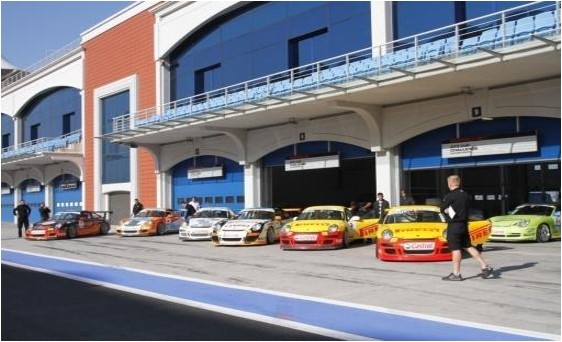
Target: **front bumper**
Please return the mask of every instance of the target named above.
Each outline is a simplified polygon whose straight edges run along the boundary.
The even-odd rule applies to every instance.
[[[491,233],[487,241],[536,241],[536,228],[532,227],[523,228],[519,227],[510,226],[506,227],[496,228],[492,227]]]
[[[248,233],[244,231],[243,232],[237,231],[228,231],[226,232],[222,232],[221,234],[215,233],[212,234],[212,242],[216,245],[265,245],[267,242],[265,238],[261,237],[261,232],[250,232]]]
[[[343,232],[337,232],[332,234],[314,233],[300,233],[282,234],[280,241],[280,248],[286,250],[316,250],[337,249],[343,247]]]
[[[179,233],[179,239],[186,241],[187,240],[211,240],[212,238],[213,229],[209,227],[210,228],[180,228]]]
[[[379,259],[385,261],[448,261],[452,260],[452,254],[448,247],[447,242],[437,239],[427,240],[405,240],[401,239],[393,242],[380,239],[378,239],[375,248]],[[431,249],[427,246],[430,246],[433,245]]]
[[[150,230],[149,228],[133,228],[121,227],[121,226],[116,229],[116,234],[122,236],[147,236],[151,235]]]

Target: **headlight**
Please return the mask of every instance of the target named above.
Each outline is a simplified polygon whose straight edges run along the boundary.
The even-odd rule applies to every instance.
[[[520,220],[514,225],[521,227],[527,227],[529,225],[530,221],[531,220],[524,219],[526,220]]]
[[[212,225],[213,232],[214,230],[215,232],[220,230],[222,227],[222,226],[221,222],[218,222]]]
[[[258,231],[262,229],[262,225],[263,224],[258,223],[254,224],[251,228],[252,231]]]
[[[290,233],[291,229],[291,226],[288,224],[287,224],[282,227],[281,232],[282,234],[286,234]]]
[[[390,240],[393,236],[393,232],[391,230],[387,229],[385,229],[381,234],[382,238],[388,240]]]
[[[339,229],[338,225],[334,224],[333,224],[328,227],[328,233],[334,233],[338,231]]]

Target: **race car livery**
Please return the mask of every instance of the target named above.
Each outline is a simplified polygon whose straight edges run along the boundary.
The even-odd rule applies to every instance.
[[[227,221],[223,223],[216,223],[213,227],[212,240],[215,245],[258,245],[273,244],[279,240],[281,225],[281,217],[277,215],[275,209],[271,208],[253,208],[242,210],[235,219]]]
[[[106,215],[111,212],[101,211],[97,212],[85,211],[78,212],[58,212],[53,217],[48,220],[36,223],[31,227],[25,231],[25,238],[29,240],[40,240],[67,239],[71,239],[77,237],[97,235],[105,235],[110,231],[111,227]]]
[[[187,240],[212,240],[213,226],[217,223],[220,227],[227,221],[236,217],[235,213],[230,208],[222,207],[205,207],[207,208],[202,208],[189,218],[189,221],[185,221],[180,228],[179,233],[179,239],[186,241]]]
[[[126,219],[122,220],[120,225],[116,228],[116,233],[121,236],[138,236],[161,235],[174,232],[177,233],[183,221],[183,219],[179,212],[171,209],[153,208],[147,208],[142,210],[136,215]]]
[[[370,228],[364,229],[367,224],[350,223],[350,213],[348,209],[342,206],[312,206],[303,210],[301,214],[292,221],[284,224],[281,234],[280,247],[285,250],[296,249],[302,250],[309,249],[334,249],[346,247],[354,240],[364,239],[374,237],[374,230]]]
[[[398,206],[389,209],[386,216],[379,222],[377,230],[377,240],[375,250],[375,254],[378,259],[386,261],[444,261],[452,259],[452,254],[448,247],[446,236],[447,223],[444,215],[437,206],[427,205],[413,205],[409,206]],[[491,229],[491,223],[487,220],[468,221],[470,237],[473,246],[481,245],[488,239]]]
[[[561,237],[560,216],[560,206],[553,204],[522,204],[515,208],[509,215],[497,216],[490,218],[492,225],[491,235],[489,241],[527,241],[546,242],[552,239]]]

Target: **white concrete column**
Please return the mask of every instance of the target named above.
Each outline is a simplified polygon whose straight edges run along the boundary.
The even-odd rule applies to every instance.
[[[167,172],[163,172],[157,171],[156,174],[157,207],[168,207],[173,208],[178,207],[171,203],[172,199],[171,198],[171,177]]]
[[[261,206],[261,167],[260,163],[254,162],[248,163],[244,166],[244,187],[245,203],[245,207],[256,207]]]
[[[51,183],[49,184],[45,184],[44,186],[45,190],[44,193],[45,197],[44,199],[45,205],[51,209],[52,213],[54,213],[53,206],[53,196],[54,188],[51,181]]]
[[[390,202],[391,206],[399,205],[400,177],[400,170],[398,148],[392,148],[390,149],[386,149],[376,154],[376,193],[381,192],[383,193],[385,198]]]
[[[22,142],[23,133],[22,128],[22,122],[20,118],[15,117],[13,118],[14,124],[14,146],[16,146]]]
[[[132,207],[134,203],[134,199],[138,197],[138,189],[141,184],[139,184],[138,171],[138,148],[129,148],[130,164],[129,168],[130,170],[130,207]]]
[[[392,5],[392,1],[371,1],[371,28],[372,46],[375,47],[381,46],[388,42],[393,40]],[[377,49],[375,49],[374,54],[378,53]],[[380,52],[384,54],[384,49]]]
[[[81,206],[82,210],[83,210],[87,209],[85,207],[86,189],[87,183],[81,180],[80,179],[81,185],[81,191],[82,195],[81,200]]]

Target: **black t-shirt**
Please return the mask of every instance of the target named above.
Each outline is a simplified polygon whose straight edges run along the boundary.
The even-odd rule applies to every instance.
[[[470,201],[470,196],[463,189],[457,188],[448,193],[445,197],[443,202],[441,206],[441,210],[443,213],[445,209],[451,206],[455,213],[454,217],[452,218],[447,214],[445,214],[449,222],[467,222],[469,217]]]

